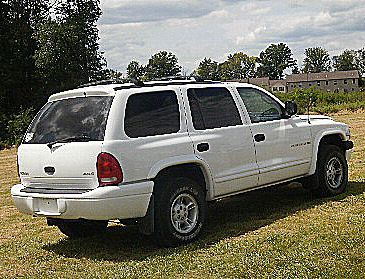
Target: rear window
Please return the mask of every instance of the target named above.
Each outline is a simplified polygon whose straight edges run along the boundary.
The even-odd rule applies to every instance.
[[[174,133],[180,131],[180,115],[177,97],[174,91],[159,91],[155,92],[143,93],[131,95],[128,99],[126,107],[125,116],[124,127],[126,135],[132,138],[168,134]]]
[[[104,134],[108,115],[113,98],[104,96],[100,97],[84,97],[65,99],[47,103],[39,112],[33,121],[24,138],[23,143],[43,144],[62,140],[73,137],[85,137],[91,140],[100,141],[104,140]]]

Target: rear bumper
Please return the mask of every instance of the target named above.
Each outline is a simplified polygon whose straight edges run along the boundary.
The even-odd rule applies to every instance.
[[[21,183],[12,187],[11,192],[12,197],[18,210],[24,213],[39,216],[66,219],[77,219],[82,218],[92,220],[126,219],[144,217],[146,213],[153,190],[154,183],[151,181],[136,183],[126,185],[114,186],[100,187],[88,192],[80,194],[46,194],[21,192],[24,187]]]

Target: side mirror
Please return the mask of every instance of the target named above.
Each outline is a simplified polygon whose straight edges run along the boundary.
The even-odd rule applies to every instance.
[[[286,115],[290,117],[296,114],[297,114],[297,104],[293,101],[286,101],[285,104],[285,111]]]

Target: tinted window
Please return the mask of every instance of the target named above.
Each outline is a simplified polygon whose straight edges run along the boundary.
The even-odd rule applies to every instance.
[[[92,140],[103,140],[107,118],[113,97],[80,97],[78,98],[73,98],[60,100],[48,103],[44,106],[34,119],[25,136],[23,143],[37,143],[41,144],[61,140],[72,137],[86,137]]]
[[[238,92],[244,103],[250,117],[252,123],[256,123],[261,122],[281,119],[282,113],[282,109],[279,103],[277,102],[268,95],[261,91],[254,88],[237,88]]]
[[[131,95],[128,99],[125,114],[125,123],[124,121],[125,132],[129,137],[134,138],[148,136],[167,134],[178,132],[180,128],[180,118],[179,107],[176,94],[172,91],[159,91],[161,92],[145,93]]]
[[[242,124],[240,116],[231,94],[226,88],[203,88],[199,89],[188,89],[188,96],[192,117],[194,127],[196,130],[200,130],[224,127],[233,126]]]

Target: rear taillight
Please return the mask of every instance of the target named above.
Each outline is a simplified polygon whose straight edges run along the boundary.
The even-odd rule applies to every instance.
[[[119,163],[117,159],[112,155],[108,153],[101,153],[98,155],[97,162],[97,173],[99,182],[99,186],[105,186],[116,185],[120,184],[123,180],[123,173]]]

